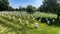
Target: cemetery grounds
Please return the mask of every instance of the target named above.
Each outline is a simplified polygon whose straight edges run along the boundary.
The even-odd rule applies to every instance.
[[[47,19],[49,16],[50,18],[57,18],[57,15],[56,14],[50,14],[51,13],[47,14],[47,13],[41,13],[41,12],[37,12],[33,14],[28,14],[27,12],[18,12],[18,11],[17,12],[12,12],[12,11],[11,12],[7,12],[5,11],[5,12],[0,12],[0,34],[60,34],[60,27],[59,26],[54,26],[54,25],[51,26],[45,23],[42,23],[41,22],[35,19],[33,20],[33,17],[36,18],[36,17],[46,17]],[[34,26],[36,22],[38,23],[39,26],[38,26],[38,28],[34,28]],[[29,22],[28,26],[25,25],[25,21],[28,19]],[[21,18],[21,23],[20,22],[18,22],[18,19]],[[32,15],[32,16],[30,16],[30,18],[28,19],[28,15]],[[15,19],[12,19],[13,16],[15,17]],[[10,15],[10,17],[11,19],[9,19],[9,17],[8,17]],[[34,16],[32,17],[32,16]],[[21,16],[22,15],[22,16]]]

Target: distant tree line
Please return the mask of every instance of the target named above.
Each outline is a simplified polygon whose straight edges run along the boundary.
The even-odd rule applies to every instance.
[[[60,11],[60,2],[57,2],[60,0],[44,0],[42,5],[37,9],[35,9],[37,8],[31,5],[29,5],[25,8],[26,7],[22,7],[20,6],[18,10],[18,8],[14,9],[13,7],[9,6],[9,4],[8,0],[0,0],[0,11],[27,11],[29,13],[33,13],[37,11],[45,12],[56,13],[58,15],[58,19],[59,19]]]
[[[8,0],[0,0],[0,11],[27,11],[28,13],[32,13],[36,11],[36,7],[31,6],[33,5],[29,5],[25,8],[26,7],[22,7],[20,6],[18,10],[18,8],[14,9],[13,7],[9,6],[9,4]]]

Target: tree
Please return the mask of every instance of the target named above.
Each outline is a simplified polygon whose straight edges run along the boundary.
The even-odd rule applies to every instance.
[[[44,6],[42,5],[36,10],[39,11],[44,11]]]
[[[58,18],[56,19],[59,19],[60,13],[60,2],[57,1],[57,12]]]
[[[56,5],[57,0],[44,0],[43,3],[43,5],[41,5],[40,10],[43,11],[48,12],[55,13],[56,9],[56,7],[57,3]]]
[[[21,7],[20,5],[19,10],[20,11],[25,11],[25,7]]]
[[[15,11],[19,11],[18,7],[17,9],[16,7]]]
[[[9,6],[8,0],[0,0],[0,11],[7,10],[8,10],[8,6]]]
[[[13,10],[15,9],[10,6],[8,6],[8,11],[15,11]]]
[[[30,13],[34,13],[36,11],[36,7],[31,6],[33,5],[28,5],[26,9],[27,12]]]
[[[59,13],[60,9],[60,5],[56,2],[59,0],[44,0],[43,2],[43,6],[42,4],[40,8],[39,9],[39,10],[52,13],[56,13],[58,15],[58,19],[59,19],[60,11]]]
[[[55,13],[56,9],[56,4],[57,6],[56,2],[58,1],[54,0],[44,0],[43,3],[43,4],[40,8],[42,11],[49,12]]]

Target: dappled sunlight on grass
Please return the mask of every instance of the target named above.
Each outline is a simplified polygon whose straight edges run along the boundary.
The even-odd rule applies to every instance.
[[[60,34],[59,32],[60,32],[60,27],[54,26],[54,25],[51,26],[45,23],[41,23],[40,21],[36,20],[35,16],[38,17],[40,16],[40,17],[47,17],[48,18],[48,17],[51,17],[52,19],[53,15],[55,15],[54,18],[56,15],[55,14],[52,15],[52,14],[49,14],[49,15],[45,13],[29,14],[28,13],[26,14],[24,13],[25,15],[22,16],[21,17],[19,17],[20,14],[17,16],[14,14],[9,16],[11,16],[11,19],[10,20],[7,14],[4,14],[4,16],[0,15],[0,34]],[[38,28],[35,28],[35,23],[38,23]],[[26,20],[28,20],[29,23],[28,23],[28,25],[25,25]],[[21,23],[20,22],[18,22],[18,19],[21,18]],[[28,19],[28,15],[30,15],[30,18]],[[33,16],[35,19],[33,19],[31,15],[33,15]],[[13,16],[15,17],[15,19],[12,19]],[[39,16],[38,14],[40,14]],[[22,14],[22,13],[21,13]],[[28,15],[27,14],[28,14]]]

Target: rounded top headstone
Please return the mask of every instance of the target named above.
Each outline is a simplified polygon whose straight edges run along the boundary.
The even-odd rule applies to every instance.
[[[38,23],[35,23],[35,27],[38,28]]]

